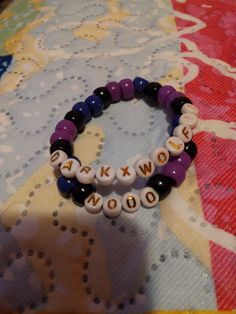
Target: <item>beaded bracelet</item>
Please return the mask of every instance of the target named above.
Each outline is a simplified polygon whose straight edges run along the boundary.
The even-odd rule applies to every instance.
[[[198,124],[198,110],[184,94],[167,85],[163,86],[156,82],[149,82],[137,76],[133,81],[129,79],[124,79],[119,82],[110,82],[104,87],[100,87],[94,90],[93,94],[86,98],[85,102],[80,102],[75,105],[56,126],[55,130],[50,139],[50,165],[56,169],[60,169],[61,175],[56,182],[60,193],[65,197],[71,197],[78,206],[84,206],[89,213],[98,213],[103,209],[105,216],[114,218],[120,215],[122,208],[129,213],[137,211],[141,203],[146,207],[153,207],[170,193],[173,186],[178,186],[184,181],[186,172],[197,153],[197,147],[191,139],[193,135],[192,131]],[[136,161],[134,166],[124,165],[116,169],[108,165],[101,166],[96,169],[88,165],[81,165],[80,160],[73,155],[73,141],[79,133],[84,131],[86,123],[90,121],[92,117],[98,116],[113,103],[123,100],[131,100],[134,96],[143,97],[147,103],[153,106],[161,105],[172,109],[175,115],[172,121],[172,133],[165,143],[165,147],[158,147],[151,151],[148,157],[143,157]],[[141,190],[140,196],[132,192],[125,193],[121,199],[113,196],[108,197],[105,201],[92,184],[96,182],[102,185],[111,185],[115,179],[121,184],[130,185],[134,183],[137,175],[144,178],[149,178],[147,186]],[[156,165],[159,169],[159,173],[153,175]]]

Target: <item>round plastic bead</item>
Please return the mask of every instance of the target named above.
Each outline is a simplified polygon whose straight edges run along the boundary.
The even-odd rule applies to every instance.
[[[100,194],[95,192],[96,193],[93,193],[86,198],[84,204],[85,208],[88,212],[92,214],[96,214],[99,213],[102,209],[103,202],[103,198]]]
[[[169,93],[169,95],[168,95],[164,104],[167,109],[169,109],[171,104],[176,98],[182,97],[186,96],[181,92],[179,92],[175,90],[175,91]]]
[[[73,143],[73,138],[72,134],[62,130],[57,130],[51,135],[50,140],[50,144],[52,144],[58,140],[61,139],[66,140],[71,143]]]
[[[196,144],[192,141],[191,141],[185,144],[185,146],[184,151],[189,155],[192,160],[196,157],[197,153],[197,148]]]
[[[103,204],[103,211],[104,215],[110,218],[115,218],[119,216],[121,214],[122,206],[120,199],[116,197],[112,197],[112,196],[106,199]]]
[[[150,156],[150,157],[156,166],[163,166],[168,162],[169,158],[169,152],[166,148],[162,147],[158,147],[151,151]]]
[[[178,163],[172,162],[168,162],[162,169],[162,174],[173,179],[175,182],[175,186],[177,186],[177,187],[181,185],[185,178],[186,170]]]
[[[69,141],[60,139],[56,141],[51,145],[49,151],[50,149],[50,154],[51,154],[57,150],[61,150],[65,152],[66,153],[68,157],[72,156],[73,152],[73,147]]]
[[[192,138],[193,135],[192,132],[191,128],[189,126],[181,124],[182,125],[177,126],[173,131],[173,135],[180,138],[184,143],[185,143],[189,142]]]
[[[65,119],[70,121],[73,122],[77,129],[77,132],[81,133],[84,129],[85,125],[85,120],[84,116],[81,112],[72,110],[72,111],[67,112],[64,118]]]
[[[128,192],[124,194],[122,198],[122,206],[125,211],[129,213],[132,213],[138,210],[140,206],[140,199],[138,195],[134,193],[130,192]]]
[[[114,168],[108,165],[105,165],[98,167],[96,171],[96,178],[98,182],[102,185],[106,185],[104,186],[110,185],[112,184],[115,178],[115,172]]]
[[[72,179],[64,177],[65,176],[60,176],[57,181],[57,186],[60,193],[65,197],[69,197],[71,194],[71,193],[78,184],[78,181],[76,179]]]
[[[170,106],[175,114],[181,114],[182,107],[183,107],[185,103],[191,103],[191,100],[188,98],[184,96],[183,97],[179,97],[174,99],[171,103]]]
[[[56,126],[55,130],[59,130],[66,131],[66,132],[71,134],[74,140],[76,138],[77,134],[77,129],[74,123],[69,120],[64,119],[64,120],[59,121]]]
[[[93,94],[94,94],[100,98],[102,100],[103,104],[103,108],[104,110],[108,108],[110,105],[112,101],[112,100],[111,96],[107,88],[105,87],[100,87],[96,88],[93,92]]]
[[[181,124],[187,125],[192,129],[193,129],[197,126],[198,122],[198,118],[195,114],[189,113],[185,113],[181,115],[179,122]]]
[[[136,178],[136,173],[134,167],[128,165],[124,165],[116,169],[116,177],[119,183],[125,185],[129,185],[133,184]]]
[[[93,116],[93,117],[97,117],[101,115],[103,111],[103,103],[101,99],[97,96],[95,95],[91,95],[87,97],[85,101],[88,105],[90,109]]]
[[[181,115],[175,115],[172,120],[171,124],[173,128],[174,128],[179,125],[179,120]]]
[[[91,184],[82,184],[78,183],[78,185],[73,189],[72,194],[72,198],[74,203],[79,206],[84,206],[85,199],[90,195],[96,191],[94,186]]]
[[[66,153],[64,151],[60,150],[57,150],[51,154],[49,160],[50,165],[54,168],[57,169],[59,169],[61,165],[64,161],[68,159],[68,157]]]
[[[84,102],[79,102],[75,104],[72,109],[73,111],[77,111],[83,114],[86,123],[90,121],[92,117],[92,114],[90,109],[88,105]]]
[[[76,171],[76,177],[80,183],[86,184],[93,183],[95,180],[95,174],[96,172],[94,168],[89,166],[79,166]]]
[[[197,107],[195,106],[190,102],[186,103],[185,103],[181,109],[181,112],[184,113],[191,113],[197,115],[198,115],[199,111]]]
[[[152,175],[155,169],[155,166],[153,162],[150,158],[146,157],[142,157],[135,162],[134,167],[136,171],[136,173],[141,177],[145,177],[143,178],[150,177]]]
[[[79,161],[73,158],[69,158],[62,163],[60,167],[60,172],[61,170],[62,175],[68,178],[72,178],[75,177],[77,168],[81,165]]]
[[[175,88],[171,86],[167,85],[163,86],[159,89],[158,94],[158,103],[163,106],[164,105],[165,105],[167,98],[169,94],[175,91]]]
[[[133,98],[134,96],[134,85],[132,81],[133,80],[131,80],[127,78],[122,80],[119,83],[121,91],[123,101],[124,100],[128,100]]]
[[[154,106],[158,104],[157,101],[158,97],[158,93],[162,85],[156,82],[151,82],[149,83],[148,83],[144,91],[144,96],[146,100],[149,104]]]
[[[181,154],[183,152],[184,148],[184,142],[179,138],[175,136],[172,136],[168,138],[165,143],[165,146],[172,156],[177,156]]]
[[[110,82],[106,85],[106,87],[108,90],[111,96],[112,100],[112,102],[117,102],[121,100],[121,91],[119,83],[118,83],[114,81]]]
[[[142,189],[140,194],[140,198],[143,205],[144,206],[148,208],[150,208],[156,205],[158,205],[157,204],[159,200],[159,196],[158,193],[152,188],[150,187],[146,187]]]
[[[170,160],[172,162],[174,162],[180,165],[187,171],[190,166],[192,161],[189,155],[184,151],[181,155],[175,157],[171,157]]]
[[[148,83],[148,81],[140,77],[135,77],[135,79],[133,81],[135,92],[138,95],[142,96],[146,87],[147,87]]]
[[[150,178],[147,183],[147,186],[149,186],[153,188],[158,194],[159,196],[159,200],[163,200],[165,198],[169,195],[171,191],[173,186],[175,185],[175,181],[173,179],[162,174],[156,174]]]

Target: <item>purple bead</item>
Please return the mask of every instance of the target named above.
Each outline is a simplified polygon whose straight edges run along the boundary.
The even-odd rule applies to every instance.
[[[57,130],[51,135],[50,140],[50,145],[51,145],[56,141],[59,139],[61,139],[69,141],[71,143],[73,143],[73,138],[72,134],[67,132],[68,131],[58,130]]]
[[[175,91],[171,92],[170,92],[167,97],[166,99],[165,106],[167,108],[169,108],[172,101],[177,98],[180,97],[186,96],[181,92]]]
[[[185,178],[185,176],[186,170],[179,164],[175,162],[168,162],[167,164],[163,166],[162,171],[161,173],[166,176],[172,178],[175,182],[176,183],[175,186],[177,186],[181,185]]]
[[[175,88],[171,86],[167,85],[163,86],[162,86],[158,92],[158,98],[157,96],[158,100],[157,98],[159,104],[163,106],[164,105],[165,105],[167,98],[169,94],[175,91]]]
[[[118,83],[114,81],[110,82],[106,85],[106,87],[108,90],[111,96],[112,100],[112,102],[116,102],[120,101],[121,97],[121,91],[119,83]]]
[[[74,123],[68,120],[64,119],[64,120],[59,121],[57,125],[56,126],[55,130],[58,131],[56,130],[61,130],[66,131],[66,132],[71,134],[74,140],[77,135],[77,129]]]
[[[175,157],[171,157],[170,160],[172,162],[174,162],[180,165],[187,171],[191,164],[191,160],[192,161],[189,155],[185,152],[184,152],[180,155]]]
[[[134,96],[134,92],[135,92],[134,88],[134,84],[133,84],[132,80],[128,79],[124,79],[119,82],[119,84],[121,89],[122,97],[125,100],[132,99]]]

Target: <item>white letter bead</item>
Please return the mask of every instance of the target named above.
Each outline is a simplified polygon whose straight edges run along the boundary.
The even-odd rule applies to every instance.
[[[95,178],[95,169],[89,166],[80,166],[76,171],[76,177],[79,182],[85,184],[89,184],[94,182]]]
[[[61,165],[64,161],[68,159],[68,157],[66,153],[64,151],[60,150],[57,150],[55,151],[50,155],[49,162],[52,167],[56,169],[59,169]]]
[[[134,167],[126,165],[125,165],[118,168],[117,167],[116,173],[116,177],[119,182],[120,183],[124,185],[130,185],[135,182],[136,177],[136,173]]]
[[[69,158],[62,163],[60,167],[60,172],[61,170],[62,175],[68,178],[72,178],[75,177],[77,168],[81,165],[80,164],[76,159],[70,158]]]
[[[163,147],[159,147],[151,151],[150,156],[150,157],[157,167],[158,166],[162,166],[166,164],[168,162],[169,158],[169,153],[167,149]]]
[[[186,103],[182,106],[181,111],[183,113],[192,113],[196,115],[198,115],[199,111],[199,109],[195,106],[194,105],[189,103]]]
[[[102,209],[101,210],[103,203],[103,197],[98,193],[93,193],[87,197],[85,201],[85,208],[89,213],[94,214],[99,213]]]
[[[189,142],[192,138],[193,135],[192,132],[191,128],[189,126],[182,124],[180,125],[175,128],[174,127],[173,135],[179,138],[185,143]]]
[[[177,156],[181,154],[183,152],[184,148],[184,142],[179,138],[175,136],[171,136],[173,137],[170,137],[166,140],[165,145],[168,150],[172,156]]]
[[[179,124],[182,124],[187,125],[192,129],[193,129],[197,126],[198,122],[198,118],[195,114],[191,113],[185,113],[181,115],[179,120]]]
[[[108,165],[104,165],[98,168],[97,167],[96,173],[96,177],[98,182],[102,185],[110,185],[112,184],[115,177],[115,172],[114,168]]]
[[[145,178],[146,177],[150,177],[153,173],[155,169],[155,166],[153,162],[150,158],[146,157],[142,157],[135,162],[134,167],[138,175]]]
[[[140,206],[140,199],[138,195],[134,193],[130,192],[128,192],[124,194],[122,198],[122,206],[125,211],[129,213],[132,213],[138,210]]]
[[[159,196],[157,192],[153,189],[149,187],[145,187],[147,188],[143,188],[140,194],[140,198],[142,203],[144,206],[149,208],[154,206],[157,205],[157,204],[159,200]]]
[[[121,213],[122,205],[120,199],[116,197],[108,197],[104,202],[103,207],[103,211],[104,215],[110,218],[114,218],[118,217]]]

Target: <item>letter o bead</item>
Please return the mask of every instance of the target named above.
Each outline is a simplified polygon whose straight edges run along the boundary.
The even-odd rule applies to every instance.
[[[77,160],[73,158],[69,158],[62,163],[60,167],[60,172],[61,170],[62,175],[68,178],[72,178],[75,177],[77,168],[80,166],[80,162]]]
[[[97,168],[96,172],[96,176],[98,183],[105,186],[110,185],[113,183],[115,176],[115,172],[114,168],[108,165],[104,165],[98,168]]]
[[[185,143],[189,142],[192,138],[193,134],[191,128],[187,125],[182,124],[173,129],[173,135],[179,138]]]
[[[59,169],[61,165],[64,161],[68,159],[68,155],[63,151],[61,150],[57,150],[55,151],[50,155],[49,162],[52,167],[56,169]]]
[[[150,187],[145,187],[147,188],[143,188],[140,194],[140,198],[143,205],[144,206],[150,208],[158,204],[159,199],[159,195],[158,194],[155,190]]]
[[[110,197],[106,199],[103,204],[103,211],[104,215],[110,218],[114,218],[118,217],[121,213],[122,205],[120,199],[116,197]]]
[[[79,182],[85,184],[89,184],[94,182],[95,178],[95,173],[96,173],[95,169],[89,166],[81,166],[77,168],[76,173],[76,177]]]
[[[134,167],[126,165],[125,165],[118,168],[117,167],[116,173],[116,177],[119,183],[127,186],[133,184],[136,178],[136,173]]]
[[[177,156],[181,154],[183,152],[184,148],[184,142],[179,138],[175,136],[172,136],[167,139],[165,143],[165,146],[168,150],[172,156]]]
[[[150,157],[156,166],[163,166],[168,162],[169,158],[169,153],[167,149],[163,147],[159,147],[151,151],[150,156]]]
[[[139,209],[140,205],[140,199],[138,195],[134,193],[130,192],[128,192],[124,194],[122,198],[122,206],[125,212],[131,213],[135,212]]]
[[[152,175],[155,169],[155,166],[153,162],[150,158],[146,157],[142,157],[135,162],[134,167],[136,171],[136,173],[141,177],[145,177],[143,178],[150,177]]]
[[[96,193],[93,193],[87,197],[84,204],[85,206],[85,208],[89,213],[94,214],[99,213],[102,209],[103,202],[103,198],[100,194],[95,192]]]

